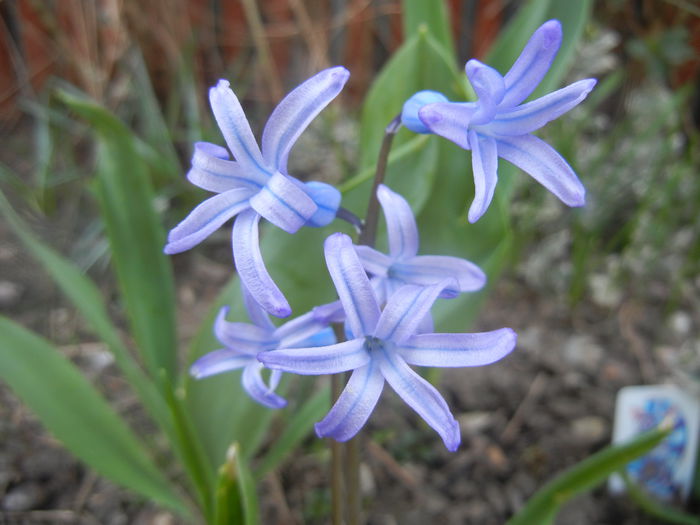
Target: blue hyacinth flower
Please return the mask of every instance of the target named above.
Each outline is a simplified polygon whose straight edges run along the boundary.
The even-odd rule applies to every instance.
[[[350,340],[329,346],[301,348],[287,348],[261,353],[257,358],[269,368],[301,374],[316,375],[353,371],[348,383],[330,412],[315,427],[318,435],[344,441],[353,437],[365,424],[376,404],[386,381],[442,438],[449,451],[457,450],[460,440],[459,426],[439,392],[409,366],[452,367],[480,366],[495,362],[512,351],[517,335],[509,328],[482,333],[466,334],[420,333],[420,326],[434,302],[448,283],[427,286],[405,285],[395,292],[382,310],[350,238],[337,232],[326,239],[324,247],[327,265],[344,309]]]
[[[262,377],[263,365],[257,358],[259,354],[279,348],[286,348],[329,345],[336,342],[334,331],[310,312],[284,324],[279,327],[275,327],[267,314],[253,298],[243,289],[244,303],[252,324],[226,321],[228,307],[221,308],[214,324],[214,332],[218,340],[225,347],[204,355],[191,365],[190,373],[197,380],[224,372],[242,369],[242,385],[252,399],[265,406],[276,409],[286,406],[286,400],[275,393],[282,374],[279,370],[272,370],[267,385]]]
[[[344,67],[333,67],[319,73],[303,83],[287,95],[274,110],[264,128],[261,149],[257,144],[239,101],[225,80],[221,80],[208,94],[216,121],[235,160],[230,160],[228,150],[215,144],[201,142],[196,144],[188,179],[197,186],[217,194],[198,205],[183,221],[170,231],[164,251],[169,254],[182,252],[198,244],[230,219],[236,216],[232,234],[233,256],[239,276],[253,297],[269,312],[278,317],[286,317],[292,312],[289,303],[270,276],[264,264],[258,243],[258,224],[261,216],[288,233],[294,233],[303,226],[325,226],[334,219],[341,200],[340,192],[330,185],[315,181],[304,184],[287,173],[287,159],[293,144],[313,119],[341,90],[349,77],[349,72]]]
[[[596,84],[595,78],[582,80],[527,103],[522,103],[535,89],[548,71],[563,39],[561,25],[557,20],[550,20],[536,30],[511,68],[504,76],[494,69],[474,59],[467,62],[465,70],[478,98],[477,102],[451,102],[441,93],[430,91],[417,92],[405,103],[402,114],[402,123],[415,132],[437,134],[472,152],[472,161],[475,189],[475,195],[468,214],[469,221],[474,223],[485,213],[492,199],[497,181],[498,157],[507,160],[530,175],[568,206],[576,207],[585,204],[585,189],[571,167],[552,147],[531,133],[570,110],[583,101]]]

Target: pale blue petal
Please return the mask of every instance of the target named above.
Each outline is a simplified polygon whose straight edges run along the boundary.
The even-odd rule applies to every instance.
[[[276,326],[272,322],[267,312],[254,298],[248,290],[242,281],[240,285],[244,306],[249,318],[254,324],[270,334],[276,330]]]
[[[228,348],[236,351],[240,354],[245,354],[254,357],[260,352],[266,349],[276,348],[278,340],[270,331],[250,323],[231,322],[224,320],[230,308],[225,306],[220,309],[214,324],[214,332],[218,340]]]
[[[316,212],[317,207],[313,200],[306,193],[303,188],[293,182],[292,178],[281,173],[276,172],[259,192],[250,198],[250,205],[258,214],[288,233],[294,233],[305,224],[308,219]]]
[[[549,20],[538,28],[529,40],[522,52],[504,78],[505,82],[506,92],[501,103],[502,108],[514,107],[519,104],[531,94],[547,73],[561,44],[562,38],[562,31],[561,24],[556,20]]]
[[[420,119],[431,132],[441,136],[453,142],[464,149],[469,150],[470,148],[467,133],[472,117],[477,110],[477,105],[474,103],[459,103],[448,102],[444,103],[439,103],[429,104],[420,109],[419,114]]]
[[[372,275],[383,277],[386,277],[387,271],[392,264],[393,260],[388,256],[368,246],[363,246],[362,245],[354,247],[362,264],[366,272]]]
[[[190,368],[190,374],[196,379],[200,379],[224,372],[236,370],[257,362],[256,358],[246,355],[242,355],[239,351],[228,349],[219,349],[202,356],[193,363]]]
[[[230,219],[250,207],[249,202],[251,190],[240,188],[216,195],[202,202],[181,222],[168,233],[168,242],[164,248],[165,254],[173,254],[185,251],[200,243]]]
[[[419,240],[418,230],[414,216],[409,204],[401,195],[390,190],[387,186],[382,184],[377,188],[377,197],[382,207],[387,225],[387,234],[389,242],[389,251],[392,258],[402,258],[415,256],[418,250]]]
[[[328,324],[345,322],[346,318],[343,306],[340,300],[336,301],[315,307],[314,307],[312,311],[315,317],[321,322]]]
[[[475,196],[468,213],[468,219],[470,223],[475,223],[487,210],[492,200],[497,182],[498,155],[496,142],[493,138],[477,134],[475,130],[470,130],[469,135],[469,140],[472,147],[472,162],[475,190]]]
[[[470,367],[487,365],[496,362],[510,353],[515,346],[517,337],[514,331],[508,328],[481,333],[436,334],[430,333],[413,336],[400,346],[397,350],[407,363],[420,366],[439,367]]]
[[[553,148],[540,139],[532,135],[525,135],[516,137],[499,137],[497,141],[499,156],[510,162],[530,175],[568,206],[577,207],[585,205],[585,189],[571,167]]]
[[[335,340],[320,345],[316,344],[302,344],[312,338],[317,334],[327,328],[328,323],[322,321],[311,311],[284,324],[275,330],[274,334],[280,341],[279,348],[290,348],[304,346],[324,346],[335,343]]]
[[[443,94],[436,91],[426,90],[415,93],[404,104],[402,109],[401,120],[402,124],[415,133],[427,134],[432,132],[425,125],[419,117],[419,112],[421,108],[428,104],[440,102],[448,102],[448,99]]]
[[[316,212],[310,217],[305,225],[313,227],[322,227],[328,225],[335,219],[342,197],[340,191],[333,186],[328,184],[316,181],[310,181],[305,184],[305,190],[317,206]]]
[[[349,381],[336,402],[325,417],[315,425],[316,432],[319,437],[329,437],[341,442],[346,441],[356,435],[366,422],[374,409],[383,389],[384,379],[377,363],[374,359],[366,365],[353,371]]]
[[[496,113],[498,105],[503,98],[505,91],[504,79],[499,72],[475,59],[471,59],[466,63],[465,68],[466,73],[478,97],[477,106],[477,110],[472,116],[470,122],[473,126],[486,123],[492,120]]]
[[[343,67],[338,66],[326,69],[311,77],[288,94],[278,105],[270,116],[263,133],[262,144],[263,156],[274,169],[285,172],[288,155],[293,145],[299,136],[322,109],[326,107],[339,93],[347,81],[350,73]]]
[[[269,368],[304,375],[318,375],[339,373],[362,367],[369,362],[370,357],[365,347],[365,337],[322,347],[313,347],[282,349],[264,352],[258,355],[258,360]]]
[[[374,331],[371,335],[379,339],[399,344],[412,335],[416,333],[417,329],[425,315],[429,313],[434,302],[444,287],[445,283],[434,286],[421,286],[407,285],[403,286],[390,296]]]
[[[596,83],[596,79],[584,79],[523,105],[499,113],[495,119],[486,126],[488,133],[496,135],[523,135],[536,130],[570,110],[584,100]]]
[[[447,287],[441,292],[440,297],[450,298],[464,292],[472,292],[482,289],[486,282],[486,275],[477,265],[464,259],[448,256],[417,256],[402,263],[395,263],[391,269],[391,276],[405,283],[426,286],[434,285],[449,279]]]
[[[211,88],[209,92],[210,103],[217,123],[229,148],[240,165],[251,172],[266,173],[271,174],[272,170],[264,161],[239,101],[231,89],[228,81],[221,79],[216,86]]]
[[[454,452],[459,446],[461,439],[459,425],[451,413],[447,404],[438,391],[429,383],[413,371],[396,352],[386,349],[378,355],[381,372],[386,380],[401,398],[419,414],[441,437],[447,449]]]
[[[339,297],[343,306],[350,331],[357,337],[369,335],[374,331],[380,314],[380,309],[366,273],[362,266],[349,236],[341,233],[336,233],[331,235],[325,240],[324,249],[327,266]]]
[[[234,223],[232,235],[232,243],[235,265],[240,278],[252,296],[266,311],[278,317],[288,317],[291,313],[291,309],[287,300],[271,278],[264,264],[259,246],[258,224],[260,217],[254,210],[247,210],[238,217]]]
[[[287,402],[285,399],[274,393],[272,389],[265,384],[261,376],[262,365],[259,363],[255,363],[244,368],[242,376],[242,383],[243,387],[246,391],[254,400],[263,405],[273,409],[278,409],[286,406]]]
[[[258,191],[265,183],[268,177],[267,173],[261,173],[256,170],[247,169],[237,162],[229,160],[228,150],[217,145],[205,142],[196,142],[192,162],[192,166],[187,175],[188,181],[203,189],[218,193],[241,187],[248,188],[253,192]]]

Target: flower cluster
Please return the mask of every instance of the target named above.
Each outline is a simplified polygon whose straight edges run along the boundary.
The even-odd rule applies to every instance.
[[[165,253],[178,253],[194,246],[236,215],[232,236],[233,254],[251,324],[226,321],[227,309],[221,309],[213,330],[224,347],[200,358],[190,368],[196,379],[241,368],[243,387],[257,402],[274,409],[287,404],[275,391],[283,371],[310,376],[353,371],[346,387],[328,414],[316,426],[317,435],[343,441],[351,438],[365,425],[386,383],[440,435],[451,452],[460,444],[459,426],[439,392],[410,367],[415,366],[442,367],[470,367],[491,364],[512,352],[517,337],[509,327],[482,333],[434,333],[430,311],[436,300],[482,289],[487,277],[477,265],[456,257],[419,254],[418,227],[408,202],[386,186],[378,185],[377,196],[387,224],[388,255],[370,246],[355,246],[349,236],[335,232],[324,241],[326,264],[339,299],[276,327],[267,313],[284,318],[292,313],[288,302],[268,273],[257,242],[260,216],[291,234],[303,226],[324,226],[334,221],[342,198],[337,189],[320,182],[302,183],[287,173],[287,157],[296,139],[316,115],[339,93],[350,75],[342,66],[321,71],[288,94],[272,113],[265,127],[259,149],[236,95],[223,80],[209,92],[212,110],[235,161],[226,149],[210,143],[196,143],[188,180],[216,194],[195,208],[169,235]],[[404,105],[401,120],[413,132],[438,134],[471,151],[476,195],[468,213],[472,223],[486,212],[496,188],[498,156],[525,170],[569,206],[581,206],[586,192],[566,160],[531,133],[580,103],[594,86],[595,80],[583,80],[523,105],[548,70],[561,42],[561,25],[552,19],[536,31],[510,70],[504,75],[473,59],[466,63],[466,72],[478,98],[475,102],[451,102],[439,92],[425,91],[415,94]],[[347,340],[338,342],[329,324],[344,323]],[[268,381],[263,378],[264,368],[270,369]]]

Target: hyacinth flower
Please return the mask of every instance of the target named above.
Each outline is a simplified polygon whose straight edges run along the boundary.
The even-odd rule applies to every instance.
[[[251,398],[265,406],[275,409],[284,407],[287,403],[285,399],[275,393],[282,374],[279,370],[272,370],[267,385],[262,376],[263,364],[256,358],[259,354],[279,348],[292,348],[298,346],[326,345],[335,343],[335,336],[331,328],[310,313],[301,316],[278,327],[273,324],[267,314],[253,298],[243,289],[244,303],[250,319],[253,323],[230,322],[225,320],[229,307],[222,307],[214,323],[214,332],[218,340],[225,347],[204,355],[191,365],[190,373],[196,380],[229,371],[242,369],[242,385]]]
[[[474,59],[467,61],[465,71],[478,98],[477,102],[450,102],[443,94],[433,91],[424,91],[415,94],[404,104],[401,122],[414,132],[437,134],[472,152],[472,161],[475,189],[475,196],[468,213],[469,222],[474,223],[485,213],[492,199],[497,181],[498,156],[505,159],[530,175],[568,206],[577,207],[585,204],[585,189],[571,167],[552,147],[531,133],[570,110],[583,101],[596,84],[595,78],[582,80],[527,103],[521,104],[535,89],[548,71],[563,39],[561,25],[557,20],[550,20],[536,30],[511,68],[504,76],[494,69]]]
[[[340,192],[330,185],[314,181],[304,184],[287,173],[287,160],[291,149],[298,137],[321,110],[338,95],[349,77],[349,72],[344,67],[333,67],[316,74],[288,94],[273,111],[264,128],[261,149],[257,144],[239,101],[225,80],[221,80],[208,94],[216,121],[235,160],[230,160],[227,149],[214,144],[202,142],[196,144],[188,179],[197,186],[217,194],[198,205],[183,221],[170,231],[164,251],[168,254],[183,252],[198,244],[236,215],[232,235],[233,255],[238,274],[251,295],[269,312],[278,317],[286,317],[292,312],[289,304],[267,271],[259,248],[258,226],[261,216],[288,233],[294,233],[303,226],[325,226],[334,219],[341,200]]]
[[[516,334],[508,328],[482,333],[467,334],[417,333],[420,324],[447,283],[428,286],[406,285],[395,291],[382,311],[350,238],[337,232],[326,239],[324,248],[327,266],[345,311],[350,340],[328,346],[301,348],[287,348],[261,353],[257,358],[270,368],[299,374],[318,375],[353,371],[348,383],[329,413],[315,426],[318,437],[331,437],[339,441],[349,440],[363,427],[374,408],[386,382],[441,436],[448,450],[455,451],[461,440],[458,424],[440,393],[409,366],[452,367],[480,366],[496,362],[514,349]]]

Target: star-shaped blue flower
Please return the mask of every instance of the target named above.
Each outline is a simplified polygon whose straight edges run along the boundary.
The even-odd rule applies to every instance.
[[[419,92],[405,103],[402,115],[402,123],[415,132],[437,134],[472,152],[475,195],[468,214],[469,222],[476,222],[486,211],[492,199],[497,181],[498,156],[505,159],[529,174],[566,204],[573,207],[582,206],[585,201],[585,189],[568,163],[549,145],[531,133],[568,111],[583,101],[596,84],[596,79],[585,79],[527,103],[521,104],[534,90],[548,71],[561,44],[562,32],[560,23],[556,20],[550,20],[537,29],[510,70],[503,77],[498,71],[474,59],[466,62],[466,73],[478,97],[476,102],[450,102],[440,93],[432,91]]]
[[[264,366],[257,358],[259,354],[279,348],[291,348],[333,344],[336,340],[331,328],[310,312],[275,328],[267,314],[253,298],[244,290],[244,304],[252,323],[230,322],[225,320],[229,307],[221,308],[214,325],[214,333],[224,348],[206,354],[192,364],[190,370],[191,375],[198,379],[233,370],[243,369],[241,381],[244,388],[255,401],[270,408],[282,408],[288,402],[274,392],[280,380],[282,374],[278,369],[271,372],[268,385],[263,379],[261,373]]]
[[[262,353],[257,358],[269,368],[308,375],[331,374],[353,370],[350,380],[335,404],[323,420],[316,424],[316,432],[321,437],[331,437],[339,441],[349,440],[364,426],[379,398],[385,381],[441,436],[448,450],[455,451],[460,443],[459,426],[441,395],[432,385],[411,369],[409,365],[440,367],[480,366],[492,363],[507,355],[514,347],[517,335],[508,328],[483,333],[467,334],[417,333],[422,322],[436,299],[448,283],[429,286],[406,285],[395,291],[382,311],[367,275],[348,236],[337,232],[326,239],[324,247],[327,266],[345,311],[350,340],[329,346],[278,350]]]
[[[199,205],[169,233],[165,253],[172,254],[187,250],[198,244],[230,219],[237,215],[232,234],[233,255],[239,276],[253,297],[269,312],[279,317],[286,317],[292,312],[289,304],[270,276],[264,264],[258,243],[258,224],[261,216],[291,234],[303,226],[324,226],[334,219],[341,200],[340,192],[330,185],[314,181],[304,184],[287,174],[287,159],[293,144],[312,120],[342,89],[350,74],[344,67],[333,67],[319,73],[303,83],[287,95],[274,110],[264,128],[260,150],[239,102],[226,80],[221,80],[209,93],[210,103],[216,120],[235,161],[229,159],[229,153],[225,148],[209,143],[201,142],[196,144],[188,179],[197,186],[217,194]]]

